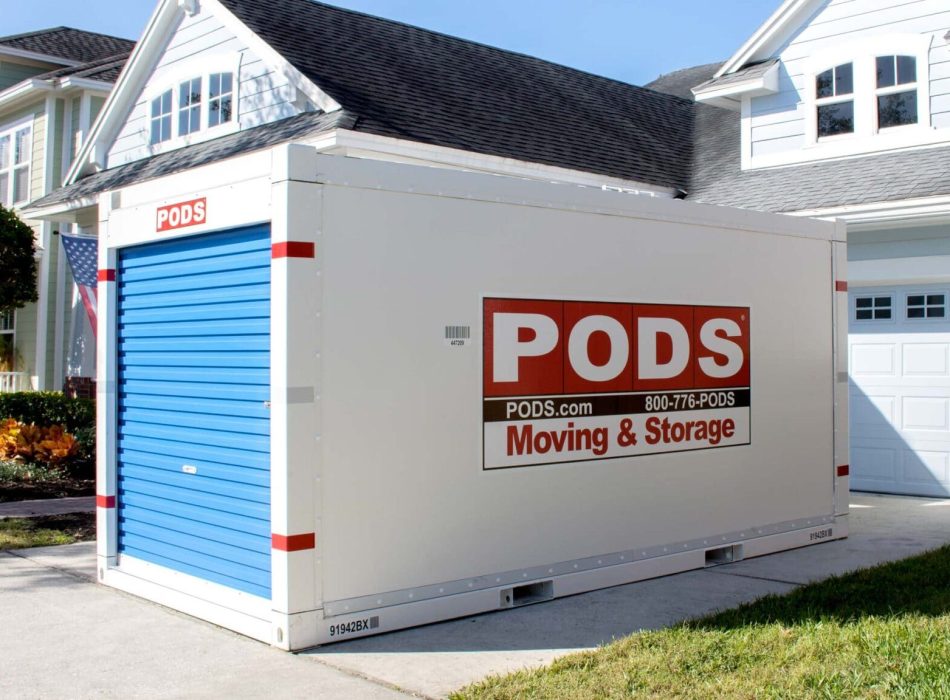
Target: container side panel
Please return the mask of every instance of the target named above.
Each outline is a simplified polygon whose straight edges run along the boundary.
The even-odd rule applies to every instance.
[[[266,226],[131,247],[120,252],[118,266],[117,352],[118,356],[118,552],[125,554],[261,597],[270,598],[270,416],[265,403],[269,398],[269,319],[270,233]]]
[[[834,453],[831,278],[828,242],[747,230],[489,202],[327,185],[324,189],[324,226],[321,252],[324,307],[321,314],[323,509],[318,536],[322,549],[324,602],[465,579],[479,586],[483,575],[680,542],[835,513],[830,470]],[[749,309],[750,444],[692,451],[487,470],[483,468],[483,314],[485,298],[590,302],[698,306]],[[515,338],[527,354],[542,352],[538,334]],[[592,364],[604,366],[606,354]]]

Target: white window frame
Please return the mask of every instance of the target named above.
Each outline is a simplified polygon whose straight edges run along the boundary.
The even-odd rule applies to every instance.
[[[950,318],[950,297],[946,289],[913,289],[902,292],[902,317],[907,322],[913,323],[930,324],[943,322],[947,322]],[[940,294],[944,299],[942,306],[944,312],[943,316],[928,317],[925,312],[928,308],[941,306],[936,304],[931,305],[927,303],[927,297]],[[910,298],[916,296],[924,296],[924,306],[914,305],[917,308],[923,308],[925,315],[921,317],[911,317],[909,314]]]
[[[19,204],[23,204],[31,200],[32,179],[33,135],[33,114],[26,118],[0,127],[0,138],[9,137],[10,143],[9,163],[6,168],[0,169],[0,173],[8,174],[7,191],[7,208],[12,208]],[[29,133],[27,141],[28,147],[25,163],[16,165],[16,134],[26,129]],[[26,196],[18,200],[14,200],[15,182],[16,171],[25,169],[27,186]]]
[[[175,103],[173,91],[167,89],[160,92],[150,99],[147,103],[149,126],[149,145],[153,147],[159,146],[170,141],[174,138],[174,118],[175,114],[174,103]],[[167,118],[169,122],[169,131],[168,138],[161,139],[157,141],[153,141],[156,120],[160,123]],[[169,103],[169,111],[160,111],[157,117],[154,115],[153,110],[155,102],[163,99],[165,95],[171,93]]]
[[[892,291],[863,291],[856,293],[852,296],[851,303],[851,318],[855,323],[862,324],[891,324],[895,323],[898,315],[898,309],[896,305],[898,298],[896,294]],[[890,300],[890,318],[873,318],[876,308],[873,300],[882,297],[888,297]],[[868,319],[859,319],[857,314],[858,310],[857,302],[859,298],[872,298],[872,306],[862,310],[872,310],[872,318]]]
[[[808,59],[804,75],[805,139],[806,148],[815,151],[809,156],[833,157],[913,146],[920,142],[922,137],[929,138],[932,131],[930,104],[930,70],[929,57],[933,34],[892,34],[868,37],[823,51],[817,52]],[[916,59],[918,120],[916,124],[879,128],[877,114],[877,56],[910,55]],[[825,137],[818,137],[817,106],[826,102],[817,97],[816,77],[827,69],[850,62],[853,66],[854,133]],[[829,101],[835,98],[824,98]]]
[[[915,55],[901,54],[886,54],[875,58],[875,73],[877,68],[877,61],[881,58],[888,58],[895,62],[895,84],[891,86],[878,87],[875,80],[875,113],[876,127],[879,133],[882,129],[890,130],[908,126],[914,126],[920,124],[920,99],[919,62]],[[881,127],[880,122],[880,111],[878,99],[885,96],[904,93],[907,92],[915,92],[917,99],[916,109],[917,107],[916,122],[912,124]],[[915,60],[915,81],[908,83],[898,83],[899,77],[897,73],[897,61],[898,57],[909,57]]]
[[[815,121],[815,138],[823,141],[827,139],[834,139],[851,136],[855,131],[823,136],[818,135],[818,112],[821,107],[838,104],[851,103],[852,111],[856,118],[855,84],[854,65],[851,61],[840,64],[834,65],[816,73],[813,78],[813,89],[815,93],[814,113]],[[852,91],[848,93],[834,94],[824,97],[817,97],[817,79],[823,73],[832,71],[832,85],[833,93],[836,89],[836,81],[837,69],[849,66],[852,72]]]
[[[15,368],[17,362],[16,355],[16,327],[17,313],[15,309],[5,312],[10,314],[12,324],[10,328],[4,329],[2,323],[2,319],[5,314],[0,311],[0,337],[5,336],[10,336],[11,347],[13,352],[12,363]],[[11,368],[9,371],[17,371]]]
[[[146,135],[146,143],[152,154],[160,153],[233,133],[240,129],[239,113],[240,87],[240,53],[195,58],[180,66],[176,65],[174,71],[160,70],[155,73],[144,95],[149,122]],[[229,72],[232,76],[232,113],[230,121],[211,126],[209,105],[210,95],[210,75]],[[193,79],[201,79],[200,116],[200,127],[195,131],[184,135],[180,133],[179,122],[181,109],[180,90],[181,85]],[[172,93],[172,120],[171,139],[151,145],[150,114],[152,101],[170,89]]]

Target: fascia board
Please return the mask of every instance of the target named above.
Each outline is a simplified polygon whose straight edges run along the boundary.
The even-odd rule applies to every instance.
[[[241,40],[264,61],[270,64],[287,77],[290,82],[307,96],[313,104],[323,111],[328,113],[341,109],[341,105],[297,69],[292,64],[217,0],[202,0],[204,7],[209,10],[237,37]]]
[[[885,224],[893,226],[903,222],[907,225],[919,224],[924,220],[933,222],[950,221],[950,196],[942,195],[933,197],[852,205],[788,212],[791,216],[828,219],[832,218],[847,222],[850,230],[859,230],[879,228]]]
[[[742,81],[738,81],[725,86],[718,87],[714,86],[703,89],[694,88],[692,92],[696,100],[700,102],[710,102],[727,98],[735,100],[744,96],[762,96],[779,92],[778,77],[779,63],[775,63],[762,75]]]
[[[78,177],[99,164],[103,144],[110,143],[115,137],[132,102],[152,71],[154,62],[164,47],[161,34],[178,18],[181,11],[174,0],[162,0],[151,16],[141,39],[136,45],[114,86],[87,140],[64,179],[64,186],[73,183]]]
[[[79,89],[97,92],[109,93],[112,89],[114,83],[83,78],[66,77],[59,84],[60,89]]]
[[[758,54],[768,47],[774,46],[784,36],[795,28],[795,23],[802,14],[817,4],[819,0],[787,0],[773,13],[733,56],[724,63],[713,77],[717,78],[735,72],[754,59],[759,58]]]
[[[33,92],[41,92],[46,93],[53,89],[51,85],[45,81],[33,79],[28,79],[15,85],[0,93],[0,109],[8,109],[33,97]]]
[[[91,196],[59,203],[45,207],[33,208],[27,206],[22,209],[22,215],[31,220],[55,220],[59,221],[70,218],[70,213],[83,209],[97,206],[98,196]]]

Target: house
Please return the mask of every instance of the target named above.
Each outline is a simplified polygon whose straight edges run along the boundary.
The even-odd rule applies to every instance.
[[[683,97],[696,97],[695,163],[687,200],[797,215],[832,218],[847,222],[850,337],[851,484],[854,489],[935,496],[950,495],[950,168],[950,6],[939,1],[900,2],[876,0],[787,0],[726,63],[686,69],[660,78],[647,87]]]
[[[788,0],[726,63],[678,71],[643,89],[521,55],[306,0],[277,0],[265,5],[247,0],[162,0],[82,152],[65,179],[65,187],[33,202],[29,215],[97,234],[97,207],[121,203],[123,188],[287,141],[309,144],[327,153],[603,188],[630,195],[679,199],[846,221],[850,237],[849,283],[852,432],[851,474],[856,488],[931,495],[950,494],[950,328],[948,324],[950,184],[950,10],[940,0]],[[785,361],[797,361],[793,347]]]
[[[59,188],[66,172],[89,135],[91,127],[135,42],[63,26],[12,36],[0,37],[0,204],[20,212],[25,204]],[[94,355],[87,321],[78,298],[57,237],[60,228],[50,222],[29,220],[36,233],[38,256],[38,302],[0,316],[0,391],[61,389],[67,376],[81,377],[91,378],[94,374]],[[81,393],[82,380],[72,380]]]

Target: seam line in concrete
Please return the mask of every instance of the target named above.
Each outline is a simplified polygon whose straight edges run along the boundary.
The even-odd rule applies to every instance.
[[[712,569],[706,569],[705,573],[712,573],[727,576],[739,577],[770,582],[780,583],[797,587],[807,585],[804,583],[762,576],[758,576],[736,572],[723,571],[719,571]]]
[[[307,651],[294,653],[299,658],[306,656],[312,661],[344,674],[405,695],[408,697],[416,697],[425,700],[439,700],[439,698],[408,690],[386,681],[346,667],[335,665],[314,654],[308,654]]]
[[[10,555],[30,562],[40,567],[54,570],[67,575],[79,581],[90,584],[97,585],[95,580],[83,574],[64,568],[55,566],[42,562],[36,560],[18,552],[30,550],[2,550],[2,552]]]

